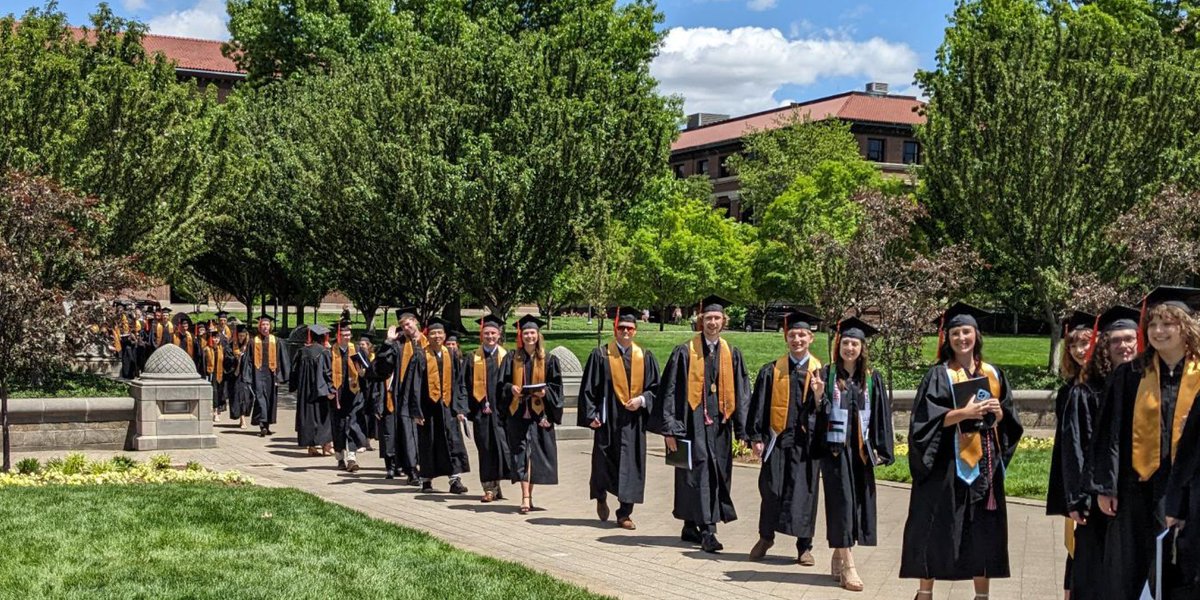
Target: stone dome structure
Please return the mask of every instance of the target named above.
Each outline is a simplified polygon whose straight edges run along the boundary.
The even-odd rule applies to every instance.
[[[575,355],[568,349],[562,346],[558,346],[550,350],[549,354],[557,357],[563,375],[581,375],[583,371],[582,365]]]
[[[156,349],[147,360],[146,366],[140,377],[144,379],[175,379],[182,380],[199,378],[193,359],[188,355],[184,349],[174,344],[167,344]]]

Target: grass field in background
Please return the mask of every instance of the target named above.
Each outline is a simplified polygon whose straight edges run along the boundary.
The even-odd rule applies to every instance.
[[[0,494],[0,522],[4,522],[4,560],[0,561],[0,596],[16,598],[182,598],[197,599],[358,598],[591,599],[603,597],[517,564],[459,550],[425,533],[369,518],[365,515],[296,490],[210,484],[12,487]]]
[[[1006,494],[1011,497],[1019,497],[1040,500],[1046,500],[1052,449],[1047,447],[1018,448],[1006,473],[1005,484]],[[877,467],[875,471],[876,478],[880,480],[911,483],[912,479],[907,456],[897,456],[895,464],[884,467]]]

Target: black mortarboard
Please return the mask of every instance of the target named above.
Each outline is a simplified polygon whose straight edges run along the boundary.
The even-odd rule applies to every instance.
[[[417,315],[420,308],[413,306],[396,308],[396,315],[398,320],[409,318],[417,319]]]
[[[799,309],[794,309],[783,316],[783,327],[785,332],[794,329],[800,329],[813,330],[821,322],[821,318]]]
[[[257,317],[257,321],[261,322],[261,321],[265,320],[273,323],[276,320],[271,316],[264,313],[262,314],[261,314]]]
[[[518,330],[533,329],[539,329],[545,326],[547,324],[535,316],[531,315],[525,315],[518,320],[515,324]]]
[[[161,312],[170,314],[169,313],[173,312],[172,308],[168,306],[164,306],[157,309]]]
[[[374,337],[368,333],[364,332],[358,336],[359,341],[365,340],[373,344],[374,342]]]
[[[501,330],[504,326],[505,322],[500,318],[492,314],[488,314],[474,321],[482,327],[491,326]]]
[[[1144,299],[1144,307],[1149,308],[1163,304],[1184,309],[1189,315],[1200,306],[1200,289],[1187,287],[1159,286],[1150,292]]]
[[[450,322],[436,316],[429,318],[426,324],[426,329],[431,331],[434,330],[447,330]]]
[[[634,307],[624,306],[612,307],[606,310],[606,317],[613,319],[619,323],[631,323],[636,324],[641,314],[640,310]]]
[[[1077,330],[1091,330],[1095,327],[1097,320],[1097,316],[1081,311],[1073,311],[1064,322],[1064,327],[1065,331],[1069,332]]]
[[[327,335],[330,331],[327,327],[318,323],[313,324],[308,326],[308,331],[314,336],[320,336]]]
[[[843,319],[838,322],[837,326],[838,335],[843,338],[856,339],[862,341],[879,333],[878,329],[857,317],[852,316]]]
[[[187,313],[181,312],[175,315],[172,319],[172,322],[177,326],[185,322],[191,325],[191,319]]]
[[[229,314],[227,311],[222,310],[215,313],[215,317],[220,318],[228,318]]]
[[[702,313],[713,312],[722,312],[732,304],[731,302],[717,295],[710,295],[702,299],[700,303]]]
[[[467,334],[461,331],[447,330],[446,342],[457,342],[461,336],[461,338],[465,338]]]
[[[1121,330],[1139,330],[1138,322],[1140,318],[1140,314],[1138,310],[1133,308],[1121,305],[1116,305],[1106,311],[1099,316],[1099,330],[1104,333]]]
[[[936,322],[940,322],[942,330],[948,331],[953,328],[969,325],[978,330],[979,327],[977,319],[985,317],[991,314],[986,311],[962,302],[956,302],[946,310]]]
[[[247,326],[243,323],[239,323],[235,325],[236,333],[241,333],[247,331]]]

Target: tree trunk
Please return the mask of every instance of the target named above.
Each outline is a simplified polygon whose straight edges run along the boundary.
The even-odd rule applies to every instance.
[[[295,305],[296,319],[296,326],[298,327],[305,323],[304,307],[303,303],[299,302]]]
[[[290,311],[287,303],[283,304],[282,324],[282,328],[285,330],[289,329],[289,315]]]
[[[373,334],[375,330],[373,323],[374,317],[379,307],[377,306],[367,306],[361,307],[355,306],[356,310],[362,315],[366,329],[366,333]]]
[[[443,318],[453,324],[457,328],[463,328],[462,321],[463,323],[461,296],[456,293],[451,300],[446,306],[443,311]]]
[[[760,331],[764,331],[766,330],[765,326],[767,314],[767,309],[768,303],[765,302],[761,304],[762,313],[760,321]]]
[[[2,420],[3,452],[3,459],[2,472],[6,473],[10,471],[11,467],[10,430],[9,420],[8,393],[6,380],[0,379],[0,420]]]
[[[602,345],[603,328],[604,316],[602,313],[597,319],[596,342],[598,348]]]
[[[1053,309],[1047,306],[1044,310],[1044,316],[1051,329],[1051,340],[1050,353],[1048,363],[1049,372],[1053,373],[1057,373],[1061,365],[1060,347],[1063,341],[1062,338],[1061,324]]]
[[[663,332],[665,329],[665,323],[667,319],[667,311],[670,309],[667,307],[663,307],[659,309],[660,319],[660,332]]]

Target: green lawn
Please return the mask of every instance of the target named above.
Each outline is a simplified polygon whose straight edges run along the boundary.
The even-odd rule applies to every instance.
[[[70,371],[62,371],[49,374],[45,380],[38,382],[18,381],[13,383],[10,389],[10,397],[17,398],[116,397],[129,395],[128,385],[110,378],[93,374]]]
[[[0,523],[4,523],[0,583],[3,598],[262,598],[413,598],[579,599],[602,597],[522,566],[459,550],[424,533],[386,523],[295,490],[241,486],[169,484],[23,488],[9,488],[0,493]]]
[[[1005,489],[1008,496],[1042,500],[1046,498],[1052,449],[1048,448],[1026,449],[1018,448],[1006,474]],[[912,479],[909,469],[907,456],[899,456],[893,465],[875,468],[876,479],[907,483],[911,483]]]

